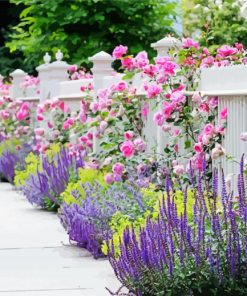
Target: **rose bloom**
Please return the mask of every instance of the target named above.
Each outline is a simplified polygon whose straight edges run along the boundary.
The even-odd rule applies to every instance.
[[[37,116],[37,120],[39,121],[43,121],[44,119],[43,115],[39,114]]]
[[[183,38],[182,40],[182,44],[183,48],[194,48],[198,50],[200,48],[199,43],[190,38]]]
[[[210,135],[208,135],[204,134],[203,136],[202,134],[202,139],[201,140],[204,145],[208,145],[212,136]]]
[[[171,126],[169,125],[164,125],[162,128],[163,131],[166,132],[170,131],[171,130]]]
[[[133,131],[128,131],[124,133],[124,136],[125,140],[131,140],[132,139],[134,135]]]
[[[127,83],[123,81],[119,82],[115,88],[115,92],[116,91],[120,92],[126,90],[127,88]]]
[[[172,111],[173,113],[174,108],[173,104],[170,104],[166,102],[164,102],[163,105],[163,112],[165,119],[169,119],[171,115]]]
[[[157,96],[157,95],[161,93],[162,90],[161,87],[160,87],[156,85],[151,85],[147,87],[147,97],[149,98],[153,98]]]
[[[114,181],[114,175],[111,173],[109,173],[105,175],[104,179],[107,184],[112,184]]]
[[[45,131],[43,128],[36,128],[35,130],[35,134],[39,136],[40,136],[44,135]]]
[[[179,176],[180,175],[182,175],[185,171],[184,166],[182,165],[175,165],[173,168],[174,173]]]
[[[198,93],[194,93],[196,94],[193,94],[192,98],[193,102],[200,103],[202,99],[201,95]]]
[[[124,166],[123,164],[118,162],[119,163],[114,164],[112,168],[113,173],[114,173],[121,176],[122,175],[124,170]]]
[[[149,106],[147,103],[142,107],[141,112],[141,114],[144,119],[147,120],[147,118],[149,111]]]
[[[116,49],[114,49],[112,54],[115,59],[118,59],[122,57],[127,52],[128,48],[127,46],[120,45],[116,47],[114,48]]]
[[[225,119],[226,119],[228,115],[228,111],[227,107],[226,107],[222,109],[220,113],[220,118],[224,120]]]
[[[77,65],[69,65],[68,70],[70,72],[76,72],[78,68]]]
[[[144,151],[146,147],[145,141],[144,143],[143,139],[139,138],[138,138],[134,140],[134,145],[136,146],[137,150],[142,151]]]
[[[134,155],[135,151],[135,149],[134,145],[132,141],[126,141],[121,145],[120,150],[122,153],[126,158],[130,158]]]
[[[202,143],[196,143],[194,146],[194,151],[197,153],[201,153],[203,150]]]
[[[217,143],[215,147],[215,148],[212,149],[212,151],[211,156],[213,160],[214,160],[225,154],[225,150],[221,145]]]
[[[217,51],[218,54],[223,57],[227,57],[231,55],[235,54],[239,51],[235,48],[227,45],[224,45],[220,47]]]
[[[162,126],[164,122],[165,118],[164,116],[161,112],[157,112],[156,114],[155,112],[153,119],[155,123],[159,126]]]
[[[128,70],[129,70],[133,69],[134,65],[134,61],[133,58],[127,57],[126,57],[122,59],[121,62],[122,66]]]
[[[210,124],[207,124],[204,128],[204,133],[207,135],[211,135],[212,137],[213,133],[214,135],[215,129],[213,125],[209,123]]]

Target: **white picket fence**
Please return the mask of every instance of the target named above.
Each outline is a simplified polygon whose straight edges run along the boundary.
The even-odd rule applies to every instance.
[[[20,99],[37,103],[53,98],[64,100],[69,103],[72,110],[78,110],[82,94],[80,87],[92,82],[94,86],[94,95],[95,99],[98,90],[104,88],[121,81],[122,74],[115,75],[111,65],[113,60],[112,56],[102,51],[89,58],[93,65],[92,71],[93,75],[93,79],[75,80],[69,80],[69,76],[67,70],[69,65],[63,60],[62,52],[58,51],[55,62],[50,63],[51,58],[47,53],[44,57],[44,64],[36,68],[39,74],[40,84],[39,86],[40,90],[39,96],[32,88],[24,92],[20,85],[25,79],[26,73],[19,69],[10,74],[13,78],[13,83],[10,96],[14,99]],[[240,134],[247,131],[247,84],[246,80],[247,74],[247,65],[238,65],[219,68],[202,69],[201,73],[200,90],[203,95],[211,95],[219,97],[219,111],[224,107],[228,107],[229,116],[225,139],[223,144],[226,149],[227,154],[231,155],[239,161],[243,153],[247,153],[247,142],[240,142]],[[155,111],[151,111],[149,115],[143,132],[148,143],[148,149],[151,150],[151,147],[156,146],[159,153],[162,152],[168,140],[161,129],[154,125],[153,120],[153,115]],[[166,37],[151,45],[157,52],[157,56],[166,56],[170,47],[176,46],[180,47],[180,42],[176,39],[172,37]],[[236,174],[238,171],[238,164],[222,160],[221,165],[226,174]],[[138,95],[142,95],[142,89],[139,76],[133,79],[133,84],[137,89]]]

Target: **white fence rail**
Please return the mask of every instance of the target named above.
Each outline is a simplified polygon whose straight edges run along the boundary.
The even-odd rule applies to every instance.
[[[121,80],[122,75],[114,73],[111,65],[113,58],[108,54],[104,52],[100,52],[88,59],[94,63],[92,69],[93,79],[73,80],[69,80],[68,69],[68,64],[62,60],[62,53],[59,51],[56,55],[56,61],[50,63],[51,58],[47,53],[44,58],[44,64],[37,67],[40,81],[40,94],[31,89],[25,92],[21,89],[20,85],[25,79],[26,73],[19,69],[11,73],[13,80],[11,95],[13,99],[20,99],[39,103],[52,98],[57,98],[65,100],[70,103],[72,110],[78,108],[82,95],[80,88],[90,83],[94,83],[94,99],[96,99],[96,94],[99,89],[107,87]],[[247,142],[240,142],[240,134],[247,131],[247,84],[246,80],[247,74],[247,65],[232,66],[217,68],[202,69],[201,73],[200,90],[203,95],[213,95],[219,97],[219,111],[224,107],[228,108],[229,115],[224,144],[227,153],[239,160],[242,154],[247,152]],[[143,131],[148,142],[148,147],[150,151],[153,146],[157,146],[157,152],[161,152],[169,140],[165,136],[161,129],[154,128],[153,117],[154,111],[151,111],[149,115]],[[151,45],[151,46],[157,50],[157,56],[163,56],[168,54],[169,48],[175,46],[180,47],[180,42],[176,39],[171,37],[167,37]],[[234,174],[238,171],[237,164],[221,161],[226,174]],[[139,96],[143,93],[139,77],[134,77],[133,84],[137,87]]]

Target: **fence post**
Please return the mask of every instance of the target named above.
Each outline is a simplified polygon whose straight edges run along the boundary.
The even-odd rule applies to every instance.
[[[40,80],[40,92],[39,96],[40,98],[40,102],[42,102],[46,101],[49,97],[49,92],[50,94],[49,87],[50,89],[49,80],[49,64],[51,60],[51,56],[46,52],[45,57],[44,55],[43,59],[45,63],[37,67],[36,70],[38,71],[38,75]]]
[[[169,54],[169,49],[173,47],[178,47],[182,44],[181,43],[177,38],[170,36],[166,37],[164,37],[164,38],[160,40],[155,43],[152,43],[151,46],[153,48],[157,51],[157,57],[164,56],[168,56]]]
[[[92,70],[93,76],[94,94],[94,98],[95,102],[97,100],[97,96],[98,90],[104,88],[104,78],[107,76],[111,76],[113,71],[111,65],[114,59],[111,55],[103,51],[102,51],[89,58],[89,61],[93,62],[93,66]],[[94,153],[98,152],[100,151],[99,146],[97,139],[97,138],[94,137],[93,145],[93,149]]]
[[[11,98],[14,99],[18,98],[19,97],[23,97],[24,94],[22,89],[20,85],[24,81],[27,74],[23,70],[19,69],[17,69],[11,73],[10,74],[12,77],[13,78],[12,85],[10,93]]]
[[[160,40],[155,43],[152,43],[151,46],[153,48],[157,51],[157,57],[165,56],[169,56],[169,49],[173,47],[180,47],[181,43],[177,38],[170,36],[169,36]],[[162,130],[161,127],[158,127],[157,130],[157,153],[162,154],[163,154],[165,146],[169,143],[169,140],[165,134]],[[161,104],[159,104],[158,109],[162,108],[161,107]],[[154,124],[153,121],[152,124]]]
[[[102,51],[89,58],[89,61],[93,62],[93,66],[92,70],[93,76],[93,81],[94,87],[95,99],[97,98],[97,94],[98,90],[104,87],[104,77],[107,76],[111,76],[113,71],[111,65],[114,59],[111,55],[103,51]]]
[[[68,67],[69,66],[66,61],[62,61],[63,55],[61,51],[62,50],[58,50],[55,56],[56,56],[56,61],[55,61],[50,64],[49,65],[49,77],[50,81],[49,84],[50,86],[49,91],[50,89],[49,98],[51,99],[59,95],[60,91],[60,82],[69,80]]]

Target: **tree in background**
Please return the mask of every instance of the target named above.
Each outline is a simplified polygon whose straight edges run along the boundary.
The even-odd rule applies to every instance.
[[[101,50],[111,53],[114,47],[119,44],[123,44],[129,47],[131,52],[136,53],[141,50],[145,50],[154,55],[149,45],[163,37],[168,33],[173,32],[173,22],[175,18],[175,13],[176,1],[166,0],[61,0],[10,0],[11,3],[18,5],[25,5],[25,9],[20,13],[20,23],[13,28],[10,36],[10,41],[6,43],[12,53],[20,50],[24,55],[25,59],[23,63],[29,66],[35,67],[41,61],[43,56],[46,51],[55,53],[60,48],[64,54],[66,59],[71,63],[82,64],[88,64],[88,58]]]
[[[199,36],[203,45],[211,46],[212,47],[223,44],[233,44],[237,42],[240,42],[247,46],[247,23],[246,19],[242,17],[240,12],[241,6],[241,0],[183,0],[183,18],[184,34],[187,36]]]
[[[19,21],[19,16],[20,12],[24,9],[24,6],[22,5],[17,6],[8,2],[10,1],[6,1],[2,0],[4,1],[0,1],[0,73],[5,76],[5,75],[9,74],[11,70],[16,69],[22,63],[23,57],[22,53],[18,50],[13,54],[11,54],[8,48],[4,46],[7,41],[11,26],[17,25]]]

